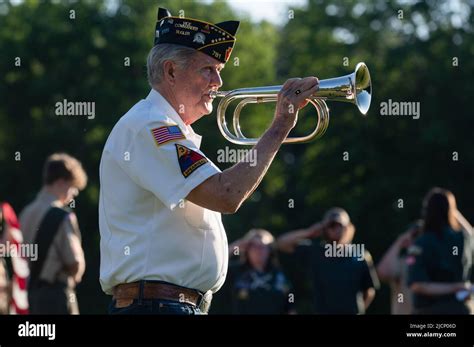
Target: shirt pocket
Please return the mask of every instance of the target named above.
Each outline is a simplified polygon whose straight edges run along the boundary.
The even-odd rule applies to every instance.
[[[187,223],[194,228],[202,230],[211,230],[214,226],[214,212],[197,205],[189,201],[186,201],[184,209],[184,216]]]

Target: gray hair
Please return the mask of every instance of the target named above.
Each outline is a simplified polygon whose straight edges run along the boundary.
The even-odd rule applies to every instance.
[[[170,60],[176,63],[179,68],[184,68],[189,64],[196,53],[196,50],[184,46],[173,44],[157,44],[150,51],[147,58],[147,74],[148,82],[151,87],[158,85],[163,81],[164,73],[163,66],[164,62]]]

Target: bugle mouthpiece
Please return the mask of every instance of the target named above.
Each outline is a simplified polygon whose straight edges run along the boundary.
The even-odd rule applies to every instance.
[[[213,98],[220,97],[224,97],[230,92],[224,91],[211,91],[209,94],[210,97]]]

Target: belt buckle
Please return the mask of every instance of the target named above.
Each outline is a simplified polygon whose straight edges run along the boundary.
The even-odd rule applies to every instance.
[[[197,291],[196,289],[197,295],[198,293],[198,298],[195,304],[196,308],[199,308],[200,309],[202,302],[203,304],[204,299],[204,295],[201,291]]]
[[[197,304],[196,302],[196,307],[203,313],[207,314],[210,307],[211,302],[212,298],[212,292],[210,291],[203,293],[199,291],[198,290],[199,298]]]

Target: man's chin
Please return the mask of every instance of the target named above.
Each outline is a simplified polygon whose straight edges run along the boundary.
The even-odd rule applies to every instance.
[[[205,116],[211,114],[213,110],[212,104],[210,107],[203,106],[199,111],[193,119],[190,124],[191,124]]]
[[[213,110],[213,106],[212,103],[206,103],[203,108],[203,116],[206,115],[207,115],[211,114]]]

